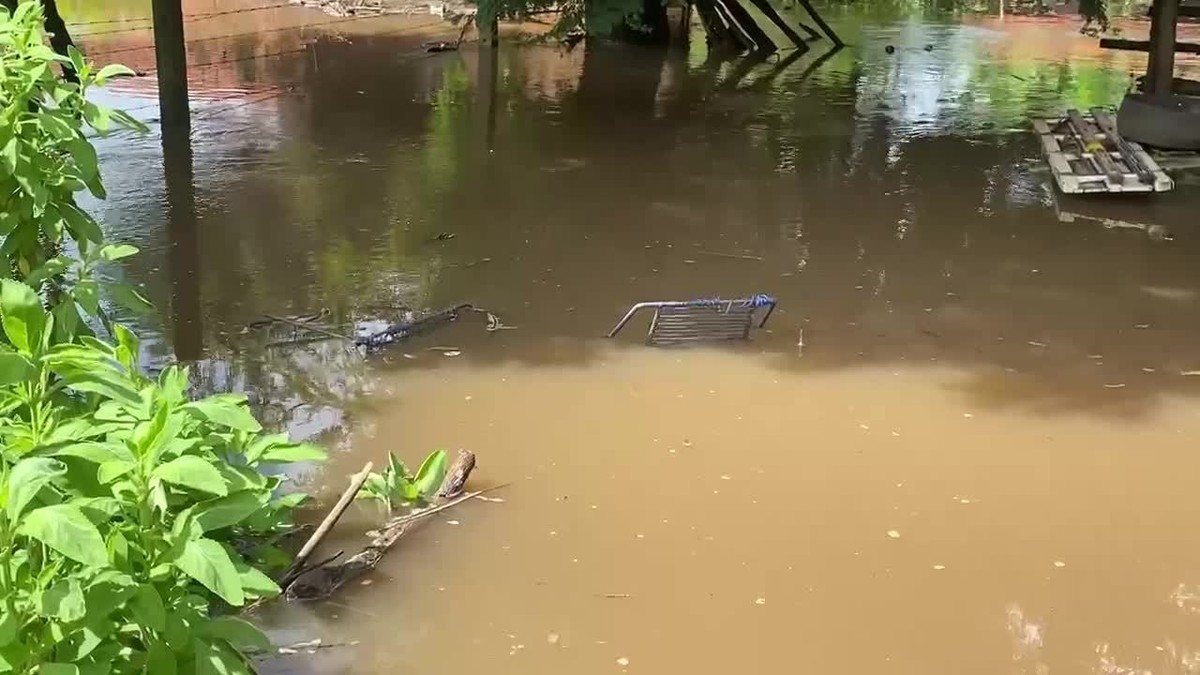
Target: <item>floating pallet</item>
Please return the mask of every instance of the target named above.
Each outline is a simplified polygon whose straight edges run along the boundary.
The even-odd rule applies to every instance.
[[[1059,189],[1066,194],[1099,193],[1126,193],[1164,192],[1174,189],[1174,182],[1139,144],[1127,141],[1119,136],[1111,112],[1097,106],[1086,116],[1074,109],[1068,111],[1067,117],[1060,119],[1038,119],[1033,121],[1034,129],[1039,136],[1046,158]]]

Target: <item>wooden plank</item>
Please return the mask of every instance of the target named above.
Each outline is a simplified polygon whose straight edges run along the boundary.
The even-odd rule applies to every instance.
[[[1123,184],[1123,172],[1117,168],[1103,142],[1096,136],[1091,127],[1083,117],[1078,109],[1069,109],[1068,117],[1083,150],[1089,154],[1091,158],[1106,176],[1111,181],[1119,185]]]
[[[1100,42],[1100,48],[1119,50],[1149,52],[1150,50],[1150,42],[1146,40],[1134,40],[1118,38],[1102,38]],[[1200,44],[1180,42],[1175,42],[1175,53],[1200,54]]]
[[[1200,4],[1196,4],[1185,2],[1181,2],[1178,12],[1180,17],[1196,18],[1200,18]],[[1145,14],[1147,17],[1152,16],[1152,7],[1148,7]]]
[[[1144,183],[1154,184],[1154,176],[1147,166],[1142,163],[1140,158],[1137,154],[1133,144],[1122,138],[1117,131],[1115,122],[1107,110],[1100,107],[1093,107],[1090,112],[1098,127],[1104,132],[1108,139],[1114,143],[1120,152],[1121,157],[1129,167],[1130,171],[1135,174],[1138,180]]]

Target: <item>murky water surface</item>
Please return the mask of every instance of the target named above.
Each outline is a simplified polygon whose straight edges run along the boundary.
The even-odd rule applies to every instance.
[[[272,421],[335,449],[314,490],[336,495],[348,474],[392,451],[413,462],[431,448],[471,448],[481,460],[472,486],[501,485],[502,503],[469,503],[432,520],[392,553],[372,580],[319,607],[291,607],[273,616],[284,637],[360,642],[291,663],[299,672],[722,673],[752,670],[846,673],[1195,673],[1200,623],[1189,587],[1200,582],[1200,507],[1194,499],[1200,437],[1200,274],[1194,186],[1149,200],[1065,200],[1047,189],[1028,119],[1070,107],[1115,103],[1141,64],[1135,55],[1101,52],[1072,19],[902,19],[833,13],[851,48],[825,57],[820,47],[795,60],[711,62],[699,46],[678,54],[597,46],[504,48],[496,61],[474,50],[428,56],[418,47],[426,16],[269,31],[330,18],[287,8],[228,19],[193,46],[195,189],[165,191],[160,135],[105,139],[101,149],[112,199],[96,207],[111,234],[145,251],[115,273],[143,285],[163,312],[143,324],[158,340],[148,357],[196,359],[204,387],[248,389]],[[515,329],[487,332],[482,314],[364,360],[335,342],[275,347],[239,331],[262,313],[299,314],[328,308],[335,323],[466,302],[490,310]],[[707,349],[652,349],[641,344],[637,324],[610,341],[600,337],[635,301],[774,294],[780,308],[749,344]],[[139,81],[104,95],[154,122],[153,88]],[[151,54],[100,34],[84,43],[148,70]],[[365,531],[379,514],[360,510],[342,528]]]

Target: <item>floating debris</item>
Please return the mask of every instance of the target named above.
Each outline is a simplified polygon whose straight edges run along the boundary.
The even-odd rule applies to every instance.
[[[461,521],[455,520],[449,520],[448,519],[447,524],[452,525],[459,525]]]
[[[547,640],[548,644],[552,645],[556,645],[560,642],[560,637],[558,633],[552,632],[547,635]]]
[[[1103,387],[1111,389],[1118,389],[1126,387],[1126,384],[1122,383],[1116,383],[1112,384],[1104,384]]]
[[[463,353],[458,350],[449,350],[442,352],[444,357],[455,357],[459,356]]]
[[[630,594],[626,593],[604,593],[600,594],[596,594],[597,597],[608,599],[626,599],[634,597]]]
[[[1026,342],[1027,344],[1034,347],[1043,348],[1047,347],[1047,343],[1031,340]]]
[[[1146,329],[1150,328],[1150,324],[1138,324],[1134,326],[1137,329]]]
[[[764,597],[760,597],[755,600],[755,604],[758,605],[764,605],[766,604],[766,600]]]
[[[616,660],[617,664],[623,668],[628,667],[629,663],[629,658],[621,657]]]
[[[901,535],[899,531],[895,530],[890,530],[887,532],[887,536],[892,539],[899,539]]]
[[[946,566],[940,564],[936,564],[931,568],[937,571],[945,570]]]
[[[1057,560],[1053,562],[1054,567],[1059,568],[1063,568],[1067,567],[1065,562]]]
[[[1180,376],[1200,376],[1200,370],[1190,370],[1188,371],[1180,371]]]

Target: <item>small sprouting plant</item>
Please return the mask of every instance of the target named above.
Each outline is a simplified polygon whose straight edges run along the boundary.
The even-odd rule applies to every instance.
[[[389,465],[382,474],[373,472],[369,474],[359,494],[359,498],[377,500],[386,505],[389,510],[429,498],[438,490],[445,476],[447,465],[447,453],[443,450],[436,450],[426,457],[415,475],[410,472],[406,465],[393,454],[389,452]]]

